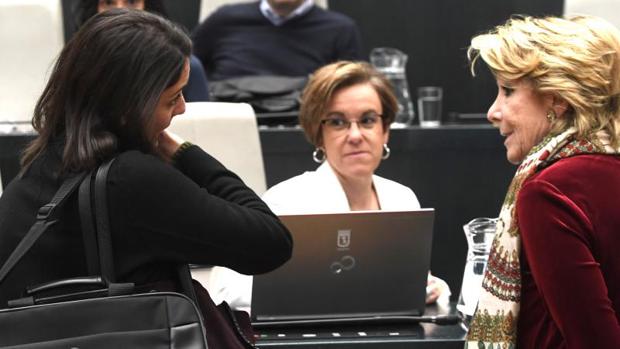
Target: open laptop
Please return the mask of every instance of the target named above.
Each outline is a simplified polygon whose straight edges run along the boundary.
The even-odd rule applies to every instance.
[[[282,326],[299,324],[350,323],[375,319],[395,319],[411,316],[418,316],[424,313],[427,278],[430,262],[434,214],[433,208],[413,211],[371,211],[323,214],[284,215],[279,217],[292,233],[294,242],[293,257],[276,271],[254,277],[252,295],[252,321],[255,326]]]

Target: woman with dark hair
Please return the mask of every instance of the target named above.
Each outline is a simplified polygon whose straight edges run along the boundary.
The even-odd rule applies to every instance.
[[[139,286],[175,281],[175,266],[181,263],[226,266],[245,274],[263,273],[276,268],[290,258],[292,247],[291,235],[263,202],[233,173],[198,147],[183,141],[165,130],[173,117],[184,112],[185,104],[181,89],[187,82],[189,71],[188,60],[192,43],[185,34],[169,21],[145,11],[125,10],[110,10],[97,15],[87,22],[62,51],[34,111],[33,124],[38,136],[23,154],[21,175],[7,187],[0,200],[0,264],[4,263],[33,223],[38,209],[49,201],[65,179],[80,171],[92,170],[107,159],[116,158],[108,174],[107,193],[116,274],[120,282],[132,282]],[[64,209],[57,225],[43,236],[22,259],[0,287],[0,305],[19,297],[26,286],[87,274],[77,204],[74,198]],[[235,336],[230,327],[212,318],[205,319],[212,333]],[[210,300],[205,290],[195,282],[199,300]],[[209,337],[209,330],[207,336],[211,347],[228,347]]]
[[[118,8],[126,8],[139,10],[143,10],[163,16],[164,18],[168,18],[168,13],[162,0],[80,0],[73,3],[73,13],[75,17],[77,28],[81,27],[87,20],[96,14],[108,10]],[[189,63],[190,65],[190,76],[187,85],[183,88],[184,99],[189,102],[209,101],[209,89],[205,71],[203,65],[197,57],[191,54]]]

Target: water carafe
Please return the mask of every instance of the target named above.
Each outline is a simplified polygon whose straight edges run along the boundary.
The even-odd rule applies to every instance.
[[[406,54],[397,49],[393,48],[382,47],[373,49],[370,54],[370,60],[372,64],[379,72],[383,73],[392,84],[398,103],[398,110],[392,127],[404,127],[411,124],[415,115],[409,92],[407,80],[405,72],[405,68],[408,57]]]
[[[496,229],[497,222],[497,218],[475,218],[463,226],[464,231],[468,245],[468,250],[460,295],[457,306],[457,310],[462,317],[465,324],[468,324],[476,309],[482,285],[482,281]]]

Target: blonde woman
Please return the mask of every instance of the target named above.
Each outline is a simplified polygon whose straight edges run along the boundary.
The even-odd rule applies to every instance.
[[[472,68],[478,58],[483,60],[497,78],[498,95],[488,112],[488,119],[504,135],[508,161],[519,165],[501,210],[499,223],[483,285],[479,303],[468,333],[467,346],[474,348],[603,348],[620,348],[620,230],[620,211],[617,206],[620,192],[620,34],[616,28],[601,19],[580,16],[568,19],[556,18],[515,18],[489,32],[473,38],[469,52]]]

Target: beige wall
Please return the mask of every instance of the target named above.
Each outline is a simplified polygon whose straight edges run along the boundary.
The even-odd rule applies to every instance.
[[[247,0],[201,0],[201,6],[200,21],[207,17],[211,12],[223,4],[227,4],[241,2],[252,2]],[[322,7],[326,8],[327,4],[327,0],[315,0],[315,3]]]
[[[587,14],[600,17],[610,22],[620,29],[620,12],[617,7],[620,6],[620,0],[565,0],[565,14],[569,15],[572,14]]]
[[[62,17],[60,4],[60,0],[0,0],[0,121],[25,121],[31,119],[33,109],[37,99],[41,93],[52,65],[56,56],[60,51],[63,45]]]

